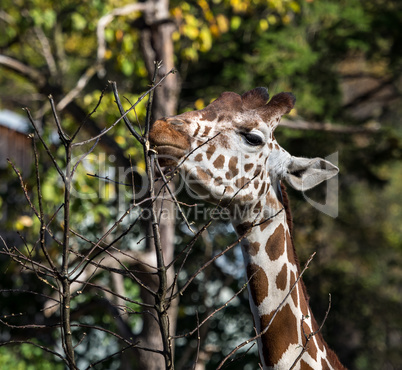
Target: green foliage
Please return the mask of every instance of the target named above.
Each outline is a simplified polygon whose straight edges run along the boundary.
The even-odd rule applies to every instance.
[[[0,365],[1,369],[8,370],[61,370],[65,367],[60,363],[55,363],[48,353],[35,345],[24,343],[19,345],[18,350],[14,347],[6,346],[0,347]]]

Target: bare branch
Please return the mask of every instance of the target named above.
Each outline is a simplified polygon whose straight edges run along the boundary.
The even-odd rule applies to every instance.
[[[90,67],[89,67],[79,79],[75,87],[66,94],[60,101],[57,105],[57,109],[60,111],[64,109],[71,101],[75,99],[78,95],[87,85],[90,80],[95,74],[99,69],[99,65],[94,65]]]
[[[33,29],[42,47],[42,54],[44,57],[48,66],[49,71],[51,76],[55,77],[58,73],[57,66],[55,60],[51,51],[51,48],[48,40],[41,27],[35,26]]]
[[[35,69],[28,66],[13,58],[0,54],[0,65],[4,66],[19,73],[24,76],[30,79],[34,83],[38,84],[39,86],[43,86],[46,82],[46,77]]]
[[[120,100],[117,88],[117,85],[115,81],[111,81],[112,87],[113,92],[121,115],[125,114],[123,113],[125,112]],[[131,134],[141,143],[143,142],[143,138],[136,132],[132,125],[127,116],[124,116],[124,121]]]
[[[24,108],[24,109],[27,113],[29,120],[33,127],[38,137],[45,149],[47,153],[52,161],[53,164],[63,181],[65,184],[66,180],[65,175],[59,166],[55,158],[41,135],[31,114],[29,109],[28,108]]]

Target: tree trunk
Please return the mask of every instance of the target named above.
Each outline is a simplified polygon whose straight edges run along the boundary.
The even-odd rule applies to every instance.
[[[174,54],[173,43],[171,35],[175,27],[169,18],[169,0],[148,0],[153,3],[152,10],[144,13],[145,26],[141,33],[141,46],[149,75],[153,76],[155,68],[155,62],[162,62],[162,66],[158,71],[157,81],[174,67]],[[176,113],[180,83],[177,73],[169,76],[155,92],[152,110],[152,121],[164,116],[172,116]],[[158,198],[157,209],[164,212],[160,220],[160,233],[165,264],[168,265],[174,258],[175,212],[173,202],[169,201],[170,195],[165,193],[165,202]],[[156,311],[152,311],[143,315],[143,328],[138,338],[141,342],[141,347],[148,347],[154,349],[162,350],[160,328],[156,320],[157,316]],[[138,351],[135,368],[150,370],[165,369],[165,362],[162,356],[148,351]],[[168,311],[170,334],[174,335],[176,327],[178,300],[174,300],[171,304]],[[156,292],[159,283],[156,275],[146,273],[144,282]],[[155,300],[147,291],[141,290],[141,297],[144,302],[154,304]],[[174,277],[174,270],[172,266],[167,272],[168,278],[168,287],[172,284]],[[154,250],[153,239],[148,237],[147,250]],[[152,236],[151,225],[147,225],[147,236]],[[155,187],[156,194],[158,193],[161,185],[157,183]],[[174,193],[174,183],[169,183],[170,188]]]

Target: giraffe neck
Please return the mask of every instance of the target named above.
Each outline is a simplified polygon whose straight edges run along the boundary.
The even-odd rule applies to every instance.
[[[290,213],[279,201],[272,203],[272,198],[267,196],[266,204],[262,206],[263,211],[258,213],[249,211],[243,214],[241,219],[232,218],[233,223],[239,235],[246,235],[241,244],[247,274],[250,299],[250,305],[256,329],[259,334],[269,325],[268,329],[258,340],[259,355],[264,368],[287,369],[292,367],[306,343],[306,336],[318,330],[318,326],[309,308],[307,295],[302,280],[298,282],[290,295],[287,295],[300,275],[300,269],[291,236]],[[293,369],[334,369],[343,368],[337,359],[327,347],[319,332],[309,340],[306,350]],[[284,304],[277,310],[284,299]],[[286,192],[283,197],[287,200]],[[272,195],[273,189],[270,189]]]

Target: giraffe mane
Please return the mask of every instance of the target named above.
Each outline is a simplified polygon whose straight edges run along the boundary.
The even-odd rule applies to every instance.
[[[301,271],[297,253],[295,249],[293,237],[293,220],[291,212],[290,203],[288,195],[286,191],[286,187],[281,181],[281,188],[283,203],[285,209],[287,222],[289,230],[291,237],[291,242],[294,255],[298,270],[300,276]],[[331,360],[331,363],[336,362],[339,369],[344,369],[346,368],[342,365],[334,351],[330,349],[328,345],[323,337],[321,330],[316,334],[325,346],[327,350],[328,356]],[[301,277],[300,281],[303,293],[306,299],[308,306],[310,307],[309,301],[310,299],[306,287],[302,278]],[[312,318],[313,324],[313,330],[317,331],[320,328],[313,314]]]

